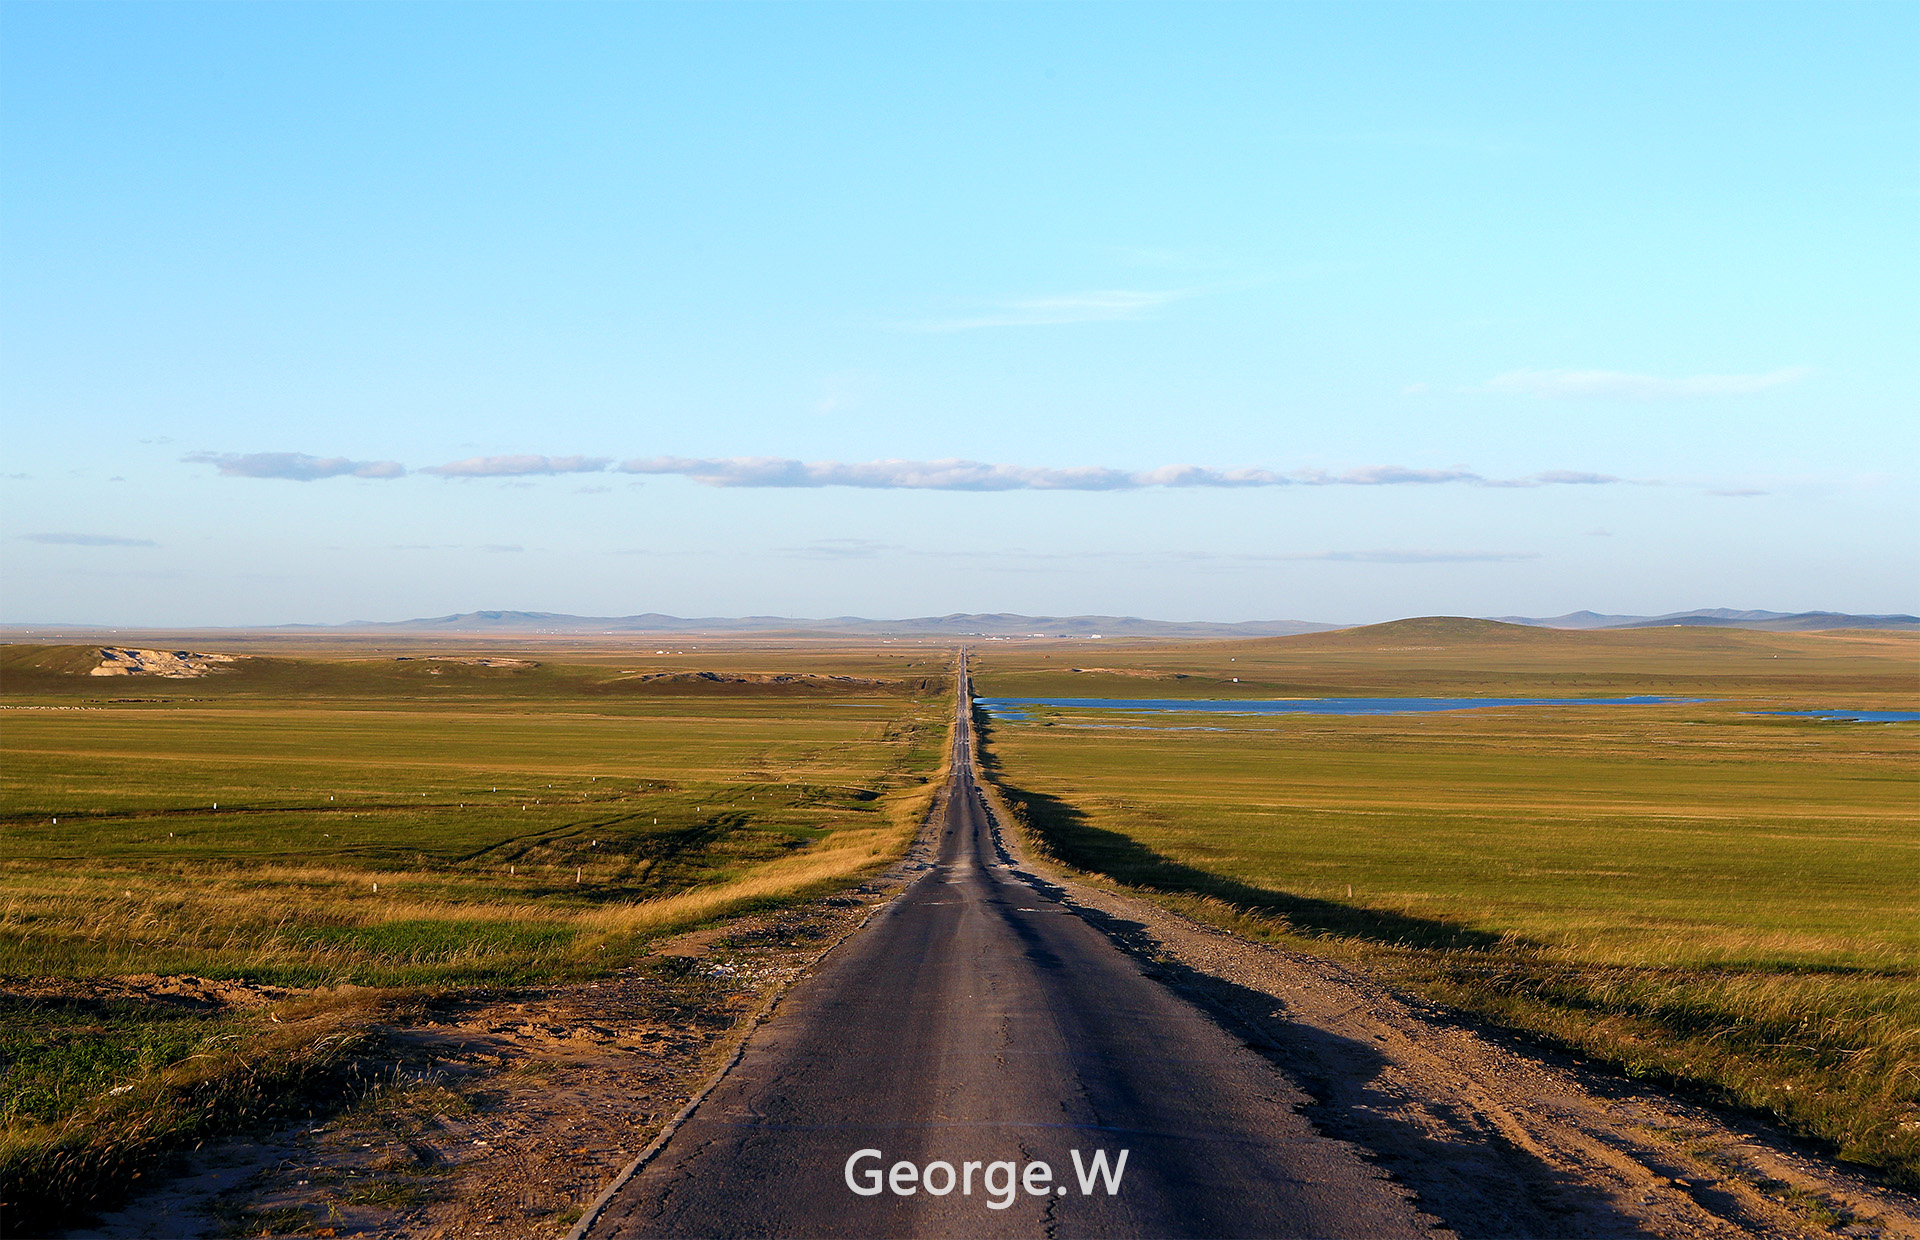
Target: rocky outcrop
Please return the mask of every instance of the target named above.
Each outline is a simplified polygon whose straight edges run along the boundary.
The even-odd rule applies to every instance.
[[[104,647],[99,650],[104,662],[89,671],[91,676],[154,676],[179,679],[203,677],[221,665],[236,662],[235,656],[184,651],[162,651],[147,649]]]

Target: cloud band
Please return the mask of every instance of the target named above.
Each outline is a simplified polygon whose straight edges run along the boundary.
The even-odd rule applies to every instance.
[[[552,457],[540,455],[506,455],[473,458],[425,468],[418,472],[447,477],[515,477],[600,472],[611,462],[611,458],[579,456]]]
[[[183,458],[186,462],[214,464],[221,476],[310,481],[341,476],[380,479],[398,478],[407,472],[400,463],[389,461],[358,461],[340,457],[322,458],[302,453],[278,452],[243,454],[220,454],[200,452],[190,454]]]
[[[1516,479],[1493,479],[1465,469],[1416,469],[1398,466],[1377,466],[1341,472],[1305,469],[1285,472],[1261,468],[1218,469],[1176,464],[1137,472],[1098,467],[1050,468],[994,464],[958,459],[924,461],[812,462],[770,457],[693,458],[655,457],[626,460],[617,467],[629,474],[682,476],[708,486],[809,488],[826,487],[969,491],[1053,490],[1114,491],[1150,488],[1245,488],[1299,486],[1365,486],[1465,484],[1507,487],[1614,483],[1622,480],[1609,475],[1555,470]]]
[[[811,461],[772,457],[697,458],[659,456],[622,461],[614,468],[631,475],[680,476],[706,486],[752,488],[847,488],[979,492],[1030,491],[1125,491],[1152,488],[1244,488],[1432,485],[1455,484],[1502,488],[1610,484],[1624,480],[1608,474],[1558,470],[1507,479],[1489,477],[1464,468],[1420,469],[1401,466],[1373,466],[1338,472],[1315,469],[1280,471],[1258,467],[1220,469],[1191,465],[1171,465],[1145,470],[1124,470],[1095,466],[1061,468],[989,463],[956,458],[925,460],[888,459],[863,462]],[[339,476],[385,479],[403,477],[408,471],[396,462],[365,462],[295,453],[222,454],[196,453],[183,459],[215,465],[222,476],[310,481]],[[469,458],[416,471],[445,478],[505,478],[605,472],[613,463],[610,457],[511,455]]]

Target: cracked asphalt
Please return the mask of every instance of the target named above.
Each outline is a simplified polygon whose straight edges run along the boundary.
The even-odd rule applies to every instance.
[[[1403,1191],[1344,1144],[1318,1134],[1300,1112],[1311,1100],[1244,1042],[1157,981],[1039,880],[1016,869],[998,842],[972,777],[966,727],[956,727],[954,771],[935,821],[937,852],[923,874],[796,986],[725,1077],[639,1172],[626,1181],[585,1230],[590,1237],[1122,1237],[1429,1237],[1434,1232]],[[970,1191],[854,1193],[845,1178],[850,1155],[875,1149],[860,1171],[949,1163],[958,1181],[975,1162]],[[1128,1157],[1116,1193],[1098,1180],[1084,1193],[1072,1151],[1087,1165],[1097,1151]],[[1015,1163],[1023,1179],[1014,1193],[984,1191],[992,1162]],[[1051,1182],[1040,1179],[1023,1180],[1031,1163],[1048,1163]]]

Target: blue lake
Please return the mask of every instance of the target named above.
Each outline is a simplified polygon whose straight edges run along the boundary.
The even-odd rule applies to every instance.
[[[1612,698],[1428,698],[1203,699],[1013,698],[977,700],[990,717],[1013,720],[1028,719],[1030,708],[1100,709],[1133,712],[1257,715],[1302,714],[1329,715],[1373,715],[1408,714],[1526,706],[1573,706],[1652,705],[1701,702],[1705,699],[1652,696]]]
[[[1867,723],[1910,722],[1920,721],[1920,712],[1909,711],[1839,710],[1802,710],[1790,711],[1749,712],[1756,714],[1809,718]]]

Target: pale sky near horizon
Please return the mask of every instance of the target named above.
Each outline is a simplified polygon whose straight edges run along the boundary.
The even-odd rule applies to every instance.
[[[184,625],[388,620],[494,607],[590,614],[911,616],[966,611],[1364,622],[1418,614],[1660,613],[1697,607],[1920,612],[1916,408],[1917,6],[1909,4],[67,4],[0,7],[4,622]]]

